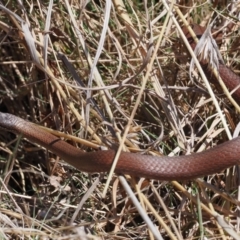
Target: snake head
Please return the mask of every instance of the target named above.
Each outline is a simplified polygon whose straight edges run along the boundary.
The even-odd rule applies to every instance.
[[[10,131],[17,134],[18,132],[15,126],[19,125],[17,124],[23,121],[22,119],[12,115],[13,114],[4,113],[0,112],[0,129],[7,130],[5,131]]]

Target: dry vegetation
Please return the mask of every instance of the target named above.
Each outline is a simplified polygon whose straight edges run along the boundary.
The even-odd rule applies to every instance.
[[[105,10],[106,1],[62,0],[53,2],[52,11],[49,1],[23,1],[23,6],[19,5],[19,1],[5,1],[0,10],[0,81],[1,111],[11,113],[38,124],[80,138],[73,141],[64,135],[68,142],[86,151],[95,151],[98,147],[113,148],[122,144],[124,151],[142,152],[146,154],[173,155],[182,155],[204,150],[228,139],[222,123],[202,80],[195,73],[191,81],[188,73],[189,59],[185,50],[180,45],[180,35],[175,24],[184,25],[183,19],[203,25],[215,21],[215,27],[232,20],[234,26],[229,33],[225,35],[220,47],[222,55],[227,65],[235,70],[239,69],[238,56],[239,49],[235,42],[239,42],[238,28],[239,6],[217,1],[213,5],[206,1],[178,1],[179,5],[169,5],[164,1],[112,1],[109,24],[108,14]],[[113,174],[104,199],[102,194],[107,181],[108,174],[89,174],[80,172],[63,162],[56,156],[19,136],[1,130],[0,138],[1,150],[1,173],[0,239],[156,239],[128,196],[122,180]],[[236,234],[239,230],[238,190],[239,180],[237,168],[232,168],[221,173],[196,180],[184,182],[165,182],[135,179],[127,177],[129,184],[141,203],[143,209],[164,239],[210,239],[236,239]],[[233,133],[239,120],[239,115],[224,95],[220,95],[214,90],[221,109],[225,113],[230,132]],[[31,37],[34,41],[35,49],[30,50]],[[97,67],[92,71],[94,60]],[[167,6],[172,9],[168,15]],[[21,19],[25,20],[25,25],[21,23]],[[86,88],[79,89],[80,84]],[[81,139],[87,140],[84,144]]]

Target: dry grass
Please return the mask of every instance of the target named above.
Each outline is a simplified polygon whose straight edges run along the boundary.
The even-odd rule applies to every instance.
[[[194,73],[193,82],[188,75],[189,59],[187,52],[181,47],[176,22],[183,26],[183,20],[174,5],[171,16],[167,16],[165,1],[147,1],[146,6],[140,1],[113,1],[109,23],[104,35],[104,21],[108,21],[105,9],[106,1],[54,1],[49,22],[47,19],[48,1],[23,1],[24,5],[20,6],[17,1],[10,1],[4,6],[15,14],[0,8],[0,89],[1,101],[0,110],[11,113],[39,124],[87,140],[85,141],[67,140],[86,151],[92,151],[100,146],[110,148],[121,145],[125,151],[137,152],[142,151],[149,154],[180,155],[200,151],[227,140],[223,125],[202,81]],[[2,131],[0,136],[1,150],[1,192],[0,233],[1,239],[155,239],[115,174],[111,179],[105,198],[101,196],[107,181],[107,175],[80,173],[45,150],[39,150],[37,146],[12,134]],[[239,178],[235,167],[212,176],[207,176],[202,180],[178,183],[174,181],[168,183],[156,181],[128,179],[132,190],[138,192],[138,197],[148,215],[164,239],[203,239],[203,235],[209,239],[234,239],[235,232],[239,232],[238,193]],[[189,5],[181,1],[179,10],[188,22],[200,23],[204,25],[218,17],[217,25],[230,20],[237,25],[239,10],[230,13],[230,7],[222,3],[211,5],[205,1],[186,1]],[[227,65],[234,69],[239,69],[238,58],[238,46],[234,43],[240,41],[236,25],[225,37],[221,47],[221,53]],[[227,117],[227,123],[230,131],[234,132],[239,116],[223,95],[216,95],[221,109]],[[17,16],[25,20],[31,31],[24,30]],[[92,71],[95,57],[98,53],[102,53],[96,61],[96,68]],[[86,88],[76,83],[78,77]],[[43,44],[48,35],[49,41]],[[161,47],[156,48],[158,41]]]

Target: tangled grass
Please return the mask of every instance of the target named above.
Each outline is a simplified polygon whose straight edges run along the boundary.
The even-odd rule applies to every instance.
[[[235,70],[239,69],[238,57],[239,47],[237,43],[239,39],[238,29],[239,9],[238,1],[231,3],[199,1],[179,1],[172,5],[164,1],[93,1],[62,0],[58,1],[24,1],[22,6],[19,1],[10,1],[0,4],[0,69],[0,81],[1,111],[8,112],[51,129],[66,133],[61,135],[72,144],[86,151],[91,151],[119,146],[125,151],[138,152],[159,155],[181,155],[202,151],[228,139],[221,119],[202,80],[194,69],[190,79],[189,72],[190,58],[181,38],[180,29],[187,23],[197,23],[204,26],[211,22],[217,27],[229,22],[233,23],[231,31],[225,34],[220,47],[220,51],[226,64]],[[0,218],[2,239],[162,239],[235,239],[239,230],[238,209],[239,205],[238,192],[239,179],[236,168],[229,169],[221,173],[187,182],[161,182],[127,177],[128,183],[142,205],[141,215],[126,191],[125,184],[115,175],[82,173],[58,159],[59,158],[25,139],[7,132],[1,131],[0,139],[1,149],[1,205]],[[225,97],[214,90],[221,110],[226,117],[229,130],[233,133],[239,120],[239,115]],[[151,226],[145,221],[144,213],[156,228],[156,232],[152,232]]]

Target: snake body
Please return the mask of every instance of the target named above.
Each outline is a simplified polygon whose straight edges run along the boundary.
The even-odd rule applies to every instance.
[[[169,157],[161,157],[122,152],[118,161],[115,172],[119,174],[126,174],[153,179],[164,180],[184,180],[191,179],[205,175],[212,174],[239,163],[240,161],[240,138],[236,138],[206,151],[185,156]],[[48,149],[56,154],[73,166],[82,171],[89,172],[105,172],[109,171],[115,154],[114,150],[100,151],[87,153],[80,150],[61,140],[57,137],[47,132],[31,122],[28,122],[14,115],[0,112],[0,127],[5,130],[10,131],[17,134],[21,134],[28,139]]]
[[[118,161],[115,172],[119,174],[126,174],[153,179],[164,180],[187,180],[222,171],[224,169],[240,163],[240,137],[219,145],[211,149],[198,153],[185,156],[169,157],[160,157],[129,153],[122,152]],[[4,130],[12,132],[16,134],[21,134],[28,139],[48,149],[59,156],[68,163],[82,171],[89,172],[106,172],[110,170],[115,154],[115,150],[100,151],[87,153],[80,150],[63,141],[32,123],[24,120],[14,115],[0,112],[0,128]],[[230,91],[236,88],[240,82],[240,77],[223,64],[220,64],[219,69],[219,73],[221,77]],[[240,103],[240,89],[234,92],[233,97]]]

